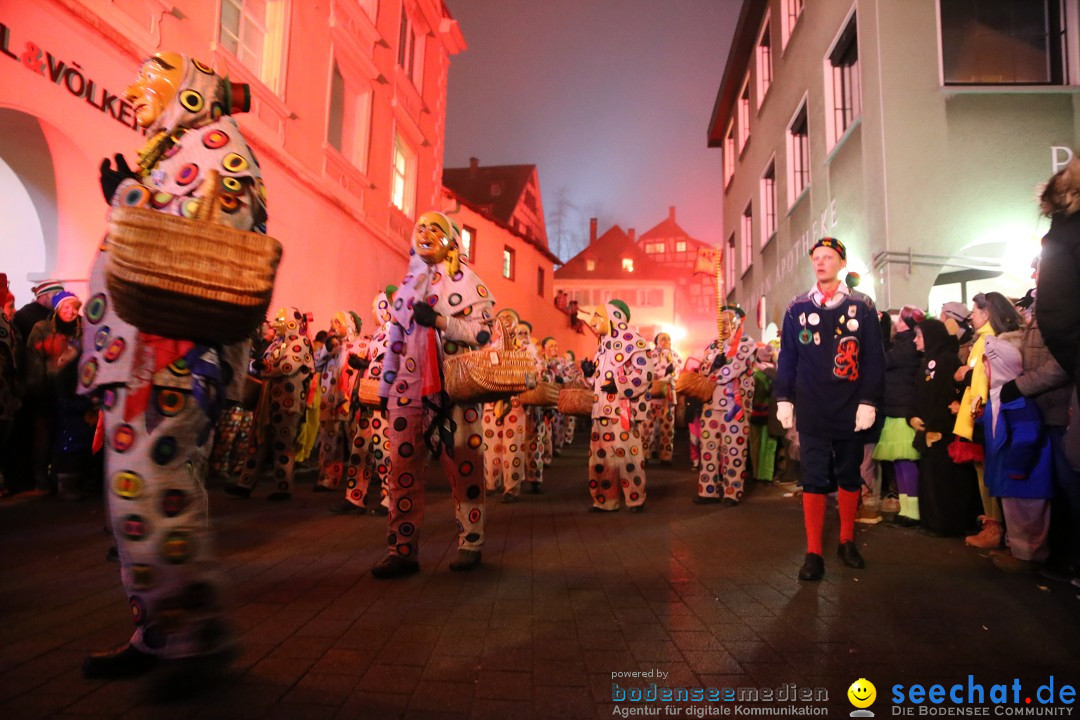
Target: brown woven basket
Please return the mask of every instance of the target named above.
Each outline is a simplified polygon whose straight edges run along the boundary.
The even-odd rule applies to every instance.
[[[511,395],[519,394],[536,386],[536,363],[526,351],[486,349],[447,356],[444,362],[444,384],[449,397],[456,402],[493,402]]]
[[[360,379],[358,386],[358,394],[360,403],[364,405],[373,406],[380,406],[380,398],[378,394],[379,386],[379,382],[378,378],[370,377]]]
[[[141,208],[116,207],[110,211],[106,271],[107,288],[120,317],[145,332],[171,337],[233,342],[246,338],[263,320],[271,299],[276,271],[281,257],[281,245],[272,236],[239,230],[205,219],[190,219]],[[200,199],[200,205],[216,213],[219,205],[215,194]],[[216,172],[201,187],[207,187],[212,177],[216,188]]]
[[[594,397],[594,391],[590,389],[577,387],[564,388],[559,392],[558,405],[558,411],[567,415],[571,415],[591,417],[592,413]]]
[[[670,383],[665,380],[654,380],[651,384],[650,393],[653,399],[667,398],[670,387]]]
[[[534,389],[525,392],[518,396],[522,405],[529,406],[555,407],[558,403],[560,395],[560,386],[552,382],[539,382]]]
[[[678,376],[676,382],[675,389],[677,393],[702,401],[711,401],[715,387],[715,383],[706,376],[695,372],[683,370]]]

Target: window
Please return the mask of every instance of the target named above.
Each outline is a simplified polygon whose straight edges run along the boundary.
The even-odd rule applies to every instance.
[[[327,141],[359,169],[366,171],[369,140],[372,92],[366,87],[361,93],[345,79],[336,60],[333,65],[327,136]]]
[[[526,188],[523,201],[526,207],[534,212],[537,212],[537,201],[535,193],[530,188]]]
[[[545,273],[543,267],[537,267],[537,294],[541,297],[543,297],[545,292]]]
[[[734,123],[732,122],[729,126],[725,135],[723,147],[723,160],[724,182],[725,189],[729,187],[734,174],[736,156]]]
[[[742,255],[741,272],[744,273],[752,266],[754,248],[752,240],[753,222],[752,203],[748,203],[742,215],[741,222]]]
[[[750,137],[750,98],[749,75],[744,81],[743,87],[740,93],[738,103],[738,126],[739,148],[740,153],[744,150]]]
[[[586,259],[586,270],[589,272],[595,271],[596,265],[596,261],[592,259]]]
[[[783,36],[782,48],[786,48],[792,34],[802,14],[804,5],[804,0],[783,0],[782,23],[782,38]]]
[[[234,56],[276,94],[280,94],[282,90],[282,69],[285,50],[284,33],[287,16],[287,0],[221,0],[220,31],[219,37],[222,47]]]
[[[462,241],[462,255],[470,261],[475,261],[475,244],[476,230],[469,226],[462,226],[462,231],[461,235]]]
[[[514,279],[515,251],[508,246],[504,246],[502,270],[503,277],[509,279]]]
[[[677,241],[675,249],[677,253],[685,253],[687,249],[687,245],[686,241]]]
[[[395,138],[392,176],[392,204],[408,216],[412,218],[414,211],[416,191],[417,161],[416,154],[398,134]]]
[[[501,195],[502,191],[502,184],[498,182],[495,182],[490,184],[490,195],[493,197],[497,197]]]
[[[402,9],[399,31],[398,64],[404,71],[418,91],[422,91],[424,52],[426,36],[415,25],[411,20],[403,4]]]
[[[770,30],[770,16],[767,12],[761,32],[759,36],[756,51],[757,91],[757,107],[760,107],[762,102],[772,83],[773,69]]]
[[[831,50],[826,63],[826,89],[831,98],[833,112],[829,129],[829,147],[835,145],[844,133],[861,114],[861,89],[860,68],[858,60],[858,49],[856,15],[853,13]]]
[[[939,0],[944,84],[1068,84],[1066,23],[1061,0]]]
[[[788,167],[789,205],[794,205],[795,202],[810,183],[810,168],[808,126],[806,103],[805,99],[789,126],[788,137],[788,150],[789,158]]]
[[[734,232],[728,239],[724,262],[725,288],[725,293],[730,292],[734,286],[736,277],[735,269],[736,265],[736,242]]]
[[[664,294],[662,289],[639,289],[637,293],[637,304],[642,307],[660,307],[664,305]]]
[[[621,263],[622,269],[627,272],[634,272],[634,262],[632,258],[622,258]]]
[[[765,246],[777,230],[777,201],[775,171],[775,158],[769,164],[761,180],[761,195],[760,202],[762,222],[761,247]]]

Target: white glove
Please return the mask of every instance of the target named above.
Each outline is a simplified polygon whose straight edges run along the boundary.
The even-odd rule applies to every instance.
[[[869,429],[874,425],[876,418],[876,407],[866,404],[860,404],[857,409],[855,428],[856,432],[864,431]]]
[[[794,423],[794,407],[792,403],[788,401],[778,401],[777,406],[777,418],[781,425],[785,430],[793,428]]]

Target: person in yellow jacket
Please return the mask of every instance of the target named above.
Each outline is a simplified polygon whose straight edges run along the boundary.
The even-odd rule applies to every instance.
[[[968,382],[959,405],[953,431],[956,436],[972,441],[975,424],[989,396],[989,382],[984,363],[985,338],[1007,332],[1020,330],[1024,324],[1022,317],[1008,299],[999,292],[977,293],[973,299],[971,321],[977,335],[966,364],[961,366],[954,375],[956,382]],[[1001,502],[991,497],[984,479],[984,463],[979,461],[975,463],[983,505],[982,528],[980,532],[965,539],[966,544],[980,548],[995,548],[999,546],[1003,536]]]

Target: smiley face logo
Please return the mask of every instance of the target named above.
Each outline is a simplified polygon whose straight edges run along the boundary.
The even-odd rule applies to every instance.
[[[871,682],[864,678],[861,678],[856,681],[848,688],[847,695],[849,700],[854,707],[861,709],[866,708],[873,704],[876,698],[876,688]]]

